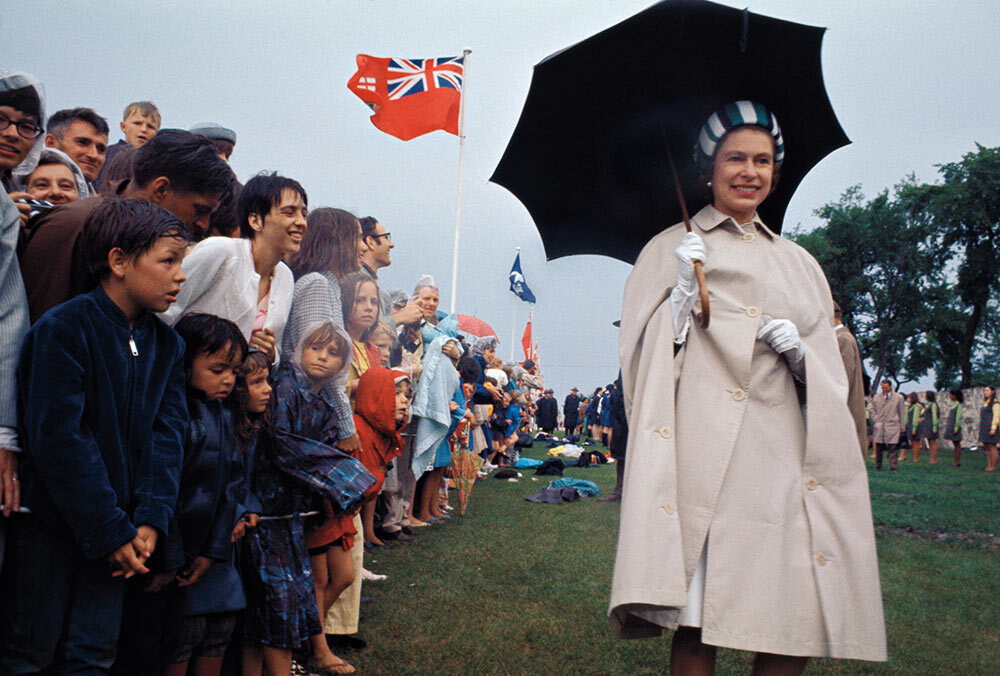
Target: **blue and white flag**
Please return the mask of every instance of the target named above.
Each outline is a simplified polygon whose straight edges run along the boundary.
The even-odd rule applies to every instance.
[[[519,254],[517,254],[511,270],[509,274],[510,290],[518,296],[522,300],[532,304],[536,302],[535,296],[527,285],[521,267]]]

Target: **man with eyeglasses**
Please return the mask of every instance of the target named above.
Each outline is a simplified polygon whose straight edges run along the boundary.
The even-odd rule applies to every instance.
[[[385,230],[384,226],[374,217],[368,216],[359,219],[362,230],[362,238],[367,250],[362,254],[361,259],[362,270],[368,274],[374,281],[378,282],[378,270],[391,265],[391,257],[390,252],[395,246],[391,238],[391,233]],[[391,314],[393,322],[397,325],[408,325],[418,323],[422,316],[420,308],[415,302],[411,302],[401,309],[394,311],[389,289],[379,286],[382,299],[382,314],[384,318]]]
[[[23,193],[8,194],[12,189],[12,170],[31,171],[41,155],[44,111],[40,89],[30,76],[20,73],[0,74],[0,175],[4,188],[0,193],[0,510],[0,565],[4,557],[7,517],[20,508],[19,499],[20,493],[17,456],[20,448],[17,432],[16,387],[15,372],[23,339],[29,328],[27,302],[19,265],[15,253],[21,230],[21,212],[28,213],[28,204],[15,204],[14,200],[27,195]]]

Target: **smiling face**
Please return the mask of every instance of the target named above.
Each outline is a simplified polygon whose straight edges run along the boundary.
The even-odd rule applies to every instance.
[[[439,294],[438,289],[427,287],[422,287],[419,291],[416,301],[420,308],[424,319],[431,319],[435,316],[439,303]]]
[[[377,318],[379,303],[378,290],[376,284],[370,280],[359,283],[352,306],[346,322],[348,333],[355,339],[375,324]]]
[[[366,238],[367,255],[366,258],[372,266],[377,269],[391,265],[391,257],[390,250],[394,248],[390,235],[381,223],[376,223],[374,233]]]
[[[120,128],[124,135],[126,142],[135,147],[140,147],[143,145],[157,133],[160,124],[158,119],[154,117],[144,115],[137,111],[133,111],[125,120],[120,123]]]
[[[713,196],[713,206],[722,213],[732,218],[739,224],[750,223],[758,207],[771,192],[774,173],[774,142],[770,135],[761,129],[750,127],[742,127],[729,132],[719,145],[712,167],[711,179]]]
[[[300,363],[302,369],[311,382],[315,384],[327,382],[336,376],[344,366],[344,359],[339,353],[336,341],[331,340],[324,343],[314,342],[303,347]]]
[[[307,227],[307,218],[308,212],[302,196],[294,190],[284,189],[278,204],[273,206],[263,218],[257,214],[250,214],[250,224],[255,232],[254,241],[263,244],[283,257],[298,252]]]
[[[34,138],[26,139],[18,133],[17,124],[23,121],[33,124],[37,127],[38,121],[34,116],[24,114],[19,110],[9,106],[0,106],[0,117],[7,119],[11,123],[4,129],[0,130],[0,174],[15,168],[24,160],[36,142]]]
[[[77,119],[71,121],[59,136],[50,133],[46,137],[45,144],[63,151],[78,165],[88,182],[93,182],[104,164],[108,140],[107,134],[99,131],[91,123]]]
[[[39,165],[29,177],[25,190],[35,199],[47,201],[57,205],[77,201],[79,197],[75,178],[69,167],[60,163]]]
[[[239,350],[233,348],[232,344],[228,343],[216,352],[199,354],[194,358],[188,378],[191,388],[201,391],[208,400],[220,400],[226,398],[231,393],[236,381],[237,372],[241,364]]]
[[[188,243],[185,238],[179,237],[163,236],[156,240],[152,247],[132,260],[127,260],[122,263],[121,274],[132,311],[138,313],[144,310],[152,312],[163,312],[175,301],[181,285],[186,279],[181,265]],[[116,249],[111,252],[112,257],[121,250]]]

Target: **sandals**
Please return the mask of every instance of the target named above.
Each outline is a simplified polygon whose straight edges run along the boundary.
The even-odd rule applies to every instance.
[[[310,658],[307,668],[310,674],[318,674],[321,676],[338,676],[352,674],[356,673],[357,669],[347,661],[339,658],[341,662],[329,667],[324,667],[317,662],[314,658]]]

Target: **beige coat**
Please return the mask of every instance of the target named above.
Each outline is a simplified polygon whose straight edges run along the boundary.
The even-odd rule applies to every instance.
[[[904,428],[905,418],[905,398],[899,392],[889,392],[888,396],[880,390],[872,398],[870,413],[873,427],[873,437],[874,443],[887,444],[897,444]]]
[[[773,653],[886,660],[882,604],[866,472],[846,402],[847,386],[832,327],[830,293],[820,267],[802,248],[765,230],[741,234],[736,225],[709,206],[693,217],[694,230],[704,238],[708,261],[705,267],[711,303],[711,326],[706,330],[693,323],[685,344],[675,357],[668,295],[676,278],[675,250],[685,231],[681,224],[665,230],[644,248],[627,283],[621,317],[620,360],[630,429],[621,520],[610,607],[610,622],[619,637],[646,637],[677,626],[678,607],[686,605],[688,586],[704,546],[708,549],[701,639],[708,644]],[[793,320],[801,334],[805,355],[807,414],[803,416],[795,383],[783,358],[756,337],[765,315]]]
[[[865,400],[860,353],[856,339],[844,325],[840,324],[834,328],[839,350],[846,374],[848,387],[847,405],[855,424],[856,431],[863,458],[866,453],[868,445],[867,425],[865,415]]]

